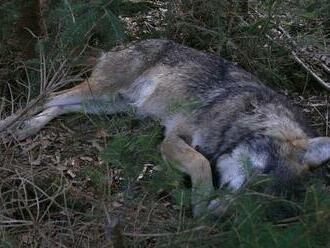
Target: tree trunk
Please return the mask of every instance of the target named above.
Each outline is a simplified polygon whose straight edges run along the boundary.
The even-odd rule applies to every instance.
[[[19,20],[15,29],[15,35],[17,39],[17,44],[18,48],[21,52],[21,56],[23,60],[34,58],[38,55],[35,50],[35,48],[37,41],[37,37],[46,35],[46,30],[45,21],[43,15],[45,9],[47,5],[48,0],[31,0],[27,1],[22,1],[20,6],[21,12],[21,17]]]

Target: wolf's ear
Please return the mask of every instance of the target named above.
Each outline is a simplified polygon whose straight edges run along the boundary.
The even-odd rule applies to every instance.
[[[316,167],[320,165],[328,160],[330,160],[330,138],[328,137],[319,137],[315,138],[309,139],[307,144],[305,154],[304,152],[303,158],[304,162],[312,167]]]

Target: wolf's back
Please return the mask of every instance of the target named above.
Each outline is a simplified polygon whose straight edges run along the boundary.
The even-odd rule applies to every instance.
[[[235,147],[241,141],[257,135],[263,135],[286,141],[301,138],[305,138],[310,135],[310,131],[301,120],[300,114],[291,106],[287,99],[263,84],[254,76],[235,64],[212,54],[202,52],[170,41],[158,40],[147,40],[131,45],[131,52],[139,58],[143,71],[127,91],[123,91],[124,95],[130,99],[142,115],[152,115],[160,118],[168,129],[182,122],[183,129],[187,129],[187,140],[191,140],[192,145],[199,148],[203,154],[211,156],[223,153]]]

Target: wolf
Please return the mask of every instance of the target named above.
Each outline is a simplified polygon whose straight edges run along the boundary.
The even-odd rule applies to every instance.
[[[215,202],[210,200],[214,187],[211,164],[217,175],[217,182],[220,187],[225,187],[234,192],[243,187],[248,179],[251,171],[258,174],[271,174],[278,178],[278,182],[285,185],[295,178],[301,176],[307,171],[318,167],[330,159],[330,137],[317,137],[307,126],[300,115],[290,104],[287,99],[262,83],[254,76],[235,64],[213,54],[202,52],[169,40],[150,39],[131,43],[123,47],[116,48],[100,56],[89,78],[75,87],[51,94],[34,109],[29,111],[32,115],[18,126],[13,124],[17,115],[10,116],[0,122],[1,137],[12,136],[17,140],[21,140],[36,133],[50,121],[60,115],[75,112],[114,114],[131,110],[140,118],[149,117],[156,119],[165,127],[164,138],[160,147],[163,157],[174,164],[179,170],[190,176],[192,188],[192,203],[193,215],[197,217],[203,214],[207,209],[214,211]]]

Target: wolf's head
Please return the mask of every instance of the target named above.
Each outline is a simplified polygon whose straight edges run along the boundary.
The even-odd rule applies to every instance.
[[[330,137],[307,138],[294,140],[285,140],[260,134],[250,137],[243,141],[231,151],[220,156],[217,160],[216,167],[220,175],[220,186],[227,186],[233,190],[239,189],[247,180],[252,173],[259,173],[272,174],[278,183],[284,186],[288,185],[307,172],[318,167],[330,159]]]
[[[299,111],[292,107],[287,103],[283,101],[276,95],[264,102],[250,99],[247,104],[251,105],[249,112],[242,112],[226,134],[226,143],[221,144],[220,148],[223,152],[218,157],[216,163],[216,168],[220,175],[220,186],[229,186],[229,189],[235,190],[241,187],[247,180],[251,173],[260,173],[273,175],[277,183],[285,187],[293,182],[308,171],[316,168],[325,162],[330,159],[330,137],[322,137],[310,138],[315,134],[305,124]]]

